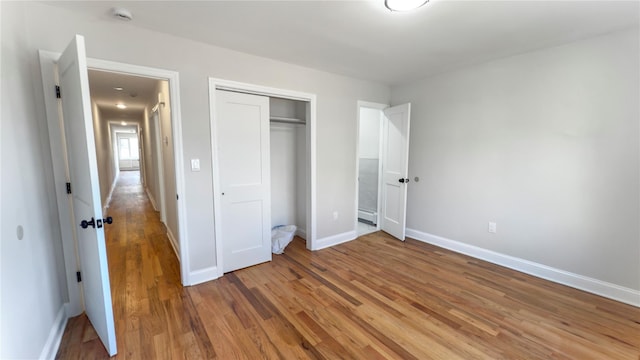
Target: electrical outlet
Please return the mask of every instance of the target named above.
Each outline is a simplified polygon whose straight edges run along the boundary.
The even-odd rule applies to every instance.
[[[497,226],[496,222],[489,222],[488,225],[488,232],[491,233],[496,233],[497,231]]]
[[[333,214],[333,220],[337,220],[339,216],[339,215],[338,211],[334,211]]]

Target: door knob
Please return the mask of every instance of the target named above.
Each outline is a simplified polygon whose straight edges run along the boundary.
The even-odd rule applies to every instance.
[[[88,220],[82,220],[80,226],[84,229],[88,228],[90,226],[94,228],[95,228],[95,220],[92,216],[91,220],[87,221]]]
[[[80,226],[84,229],[88,228],[90,226],[94,228],[102,228],[104,221],[104,224],[112,224],[113,220],[111,216],[108,217],[103,219],[99,219],[95,220],[92,216],[91,220],[82,220]]]
[[[398,181],[401,183],[409,183],[410,180],[407,178],[400,178]]]
[[[108,224],[112,224],[113,220],[112,217],[106,217],[108,218],[101,219],[97,219],[96,222],[96,227],[98,228],[102,228],[103,226],[103,221],[105,225]]]

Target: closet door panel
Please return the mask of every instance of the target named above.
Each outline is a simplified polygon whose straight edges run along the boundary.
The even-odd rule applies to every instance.
[[[216,90],[216,121],[220,186],[221,212],[219,227],[222,235],[223,255],[223,271],[228,272],[271,260],[271,229],[270,176],[269,101],[268,97]]]

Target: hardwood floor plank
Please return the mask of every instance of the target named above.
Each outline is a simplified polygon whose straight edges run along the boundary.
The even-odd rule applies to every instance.
[[[373,233],[350,242],[316,252],[308,252],[302,239],[296,237],[282,255],[274,255],[271,262],[236,271],[216,280],[186,288],[180,285],[180,267],[163,225],[133,173],[121,172],[109,212],[115,223],[105,228],[119,359],[519,359],[640,359],[640,309],[534,277],[410,239],[402,243],[384,233]],[[107,354],[85,314],[69,320],[56,359],[108,359]]]

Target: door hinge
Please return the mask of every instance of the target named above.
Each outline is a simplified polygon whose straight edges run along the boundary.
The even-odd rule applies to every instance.
[[[176,194],[176,199],[179,200],[179,196],[180,195]]]
[[[76,272],[77,282],[81,282],[82,280],[81,276],[81,272],[79,271]]]
[[[68,182],[66,184],[66,192],[67,194],[71,194],[72,193],[71,188],[71,184],[72,183]]]
[[[56,85],[55,88],[56,98],[61,98],[61,90],[59,85]]]

